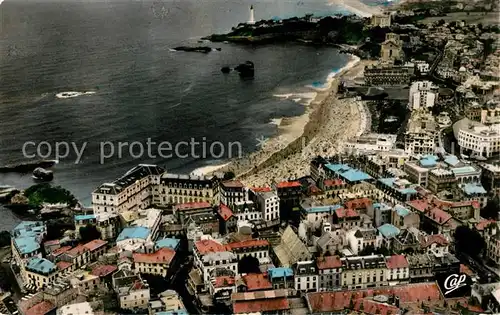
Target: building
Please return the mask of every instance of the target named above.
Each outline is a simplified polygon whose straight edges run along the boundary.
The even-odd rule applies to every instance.
[[[152,253],[133,253],[134,268],[137,273],[155,275],[160,276],[166,278],[170,273],[173,262],[175,255],[175,250],[168,248],[162,248]]]
[[[183,225],[187,225],[187,222],[190,216],[202,214],[203,215],[209,215],[214,213],[214,209],[212,204],[208,202],[205,201],[201,202],[191,202],[176,204],[173,208],[173,214],[178,218],[179,222]]]
[[[11,250],[14,264],[19,267],[20,271],[21,280],[26,283],[28,281],[24,266],[29,259],[35,257],[42,258],[42,253],[40,243],[46,234],[47,230],[45,223],[40,221],[22,221],[11,231]]]
[[[129,310],[144,310],[148,309],[150,298],[150,292],[149,285],[137,274],[125,269],[122,269],[113,274],[112,279],[113,287],[118,297],[120,309]]]
[[[323,222],[332,222],[335,215],[336,210],[342,208],[342,205],[315,206],[309,206],[304,203],[302,206],[302,218],[306,220],[309,223],[313,230],[319,229]]]
[[[500,266],[500,234],[498,233],[498,229],[492,229],[492,235],[485,238],[486,244],[486,254],[488,258],[492,261],[498,266]]]
[[[294,271],[290,268],[281,267],[277,268],[271,268],[268,270],[269,278],[272,284],[274,289],[287,289],[294,288]]]
[[[381,237],[382,237],[381,246],[385,246],[387,248],[391,248],[393,243],[393,242],[401,232],[401,230],[391,224],[385,224],[377,228]]]
[[[290,309],[290,305],[287,296],[287,290],[282,290],[273,290],[253,292],[235,293],[231,296],[231,300],[233,303],[233,314],[286,314]]]
[[[299,181],[287,181],[274,184],[273,187],[277,194],[280,203],[279,206],[280,213],[279,217],[283,220],[287,220],[293,217],[293,211],[297,211],[300,210],[300,197],[302,194],[302,187]]]
[[[404,56],[402,48],[402,42],[400,39],[398,34],[392,33],[386,33],[386,39],[381,45],[381,60],[386,62],[389,61],[400,60],[404,59]]]
[[[95,215],[105,213],[120,213],[126,211],[144,209],[156,204],[160,203],[159,185],[160,181],[160,176],[164,173],[164,169],[155,165],[140,164],[126,172],[123,176],[111,183],[104,183],[92,192],[92,207]]]
[[[420,154],[422,155],[433,154],[436,146],[436,141],[438,134],[438,126],[433,115],[429,113],[412,112],[404,137],[405,145],[405,152],[411,155],[416,155]]]
[[[416,186],[408,181],[408,180],[396,178],[381,178],[377,181],[376,185],[379,190],[379,198],[394,204],[401,203],[416,199],[418,194],[415,188]]]
[[[371,18],[371,26],[376,27],[378,27],[376,26],[383,28],[392,26],[391,25],[391,17],[390,13],[385,13],[381,15],[372,15]]]
[[[339,256],[321,256],[316,259],[316,261],[318,272],[318,282],[319,280],[318,289],[320,291],[329,291],[337,289],[341,287],[342,262]]]
[[[267,192],[258,192],[254,193],[255,198],[253,203],[257,204],[262,213],[262,219],[266,221],[272,221],[280,219],[280,200],[276,191],[269,191]]]
[[[68,250],[61,254],[60,259],[61,261],[65,261],[66,262],[71,263],[71,269],[73,270],[77,269],[86,265],[90,262],[90,252],[88,248],[83,245],[77,245],[77,246],[69,250]]]
[[[412,83],[409,92],[409,109],[412,110],[428,109],[433,107],[438,97],[438,87],[435,87],[431,81],[417,81]]]
[[[240,181],[234,180],[226,181],[220,183],[219,191],[220,197],[220,202],[230,207],[236,202],[242,202],[247,201],[248,198],[246,189],[244,185]]]
[[[122,251],[133,251],[144,250],[146,245],[153,242],[152,241],[149,229],[144,227],[139,226],[137,227],[128,227],[122,230],[122,231],[119,235],[116,240],[116,244],[118,248]]]
[[[397,66],[392,64],[388,64],[382,63],[383,64],[372,65],[366,66],[364,70],[364,79],[366,85],[375,86],[407,85],[409,84],[411,79],[414,74],[414,66]]]
[[[484,184],[484,188],[488,191],[490,191],[496,195],[500,195],[500,164],[498,165],[494,164],[482,163],[480,166],[482,170],[482,183]]]
[[[54,281],[56,279],[58,272],[57,267],[50,261],[44,258],[32,257],[27,262],[25,267],[26,279],[27,277],[26,287],[30,290],[39,290],[44,288]]]
[[[89,302],[85,302],[81,303],[78,303],[65,305],[61,307],[57,310],[57,315],[71,315],[78,314],[93,315],[94,313],[92,308]]]
[[[486,125],[476,122],[471,121],[465,118],[454,125],[454,132],[460,147],[475,156],[486,158],[490,158],[500,153],[500,124]]]
[[[249,273],[242,276],[241,277],[239,282],[237,290],[239,292],[243,292],[260,291],[269,290],[273,289],[273,286],[269,279],[268,273]]]
[[[71,285],[76,288],[79,294],[84,295],[88,294],[93,291],[96,291],[99,287],[101,282],[100,277],[86,271],[81,270],[77,270],[77,271],[69,275]]]
[[[456,179],[454,173],[450,170],[438,168],[439,169],[434,169],[429,172],[428,183],[428,188],[431,192],[436,193],[446,190],[452,189],[456,183]]]
[[[427,155],[418,160],[414,160],[405,162],[404,166],[404,170],[408,175],[408,180],[419,185],[423,187],[427,187],[428,183],[428,177],[429,171],[437,167],[437,163],[438,157],[433,155]]]
[[[391,224],[400,229],[406,229],[411,227],[418,228],[420,225],[420,216],[416,213],[411,211],[403,205],[396,205],[392,212],[392,217]]]
[[[108,240],[115,239],[118,233],[119,228],[120,224],[119,215],[112,213],[102,213],[97,215],[93,214],[89,214],[77,215],[74,216],[75,230],[76,237],[80,239],[80,228],[85,227],[89,225],[95,226],[101,234],[101,239]]]
[[[162,222],[162,211],[158,209],[151,208],[144,210],[139,210],[138,212],[139,218],[135,219],[130,225],[132,227],[144,227],[149,229],[151,239],[156,239],[158,238],[160,226]]]
[[[219,179],[215,176],[206,177],[208,176],[183,175],[166,173],[161,176],[160,185],[162,203],[166,204],[170,204],[206,202],[212,205],[219,205]]]
[[[395,285],[400,284],[409,283],[410,276],[409,267],[409,263],[404,255],[393,255],[388,257],[386,262],[387,266],[387,280],[390,285]]]
[[[260,239],[253,239],[237,242],[228,243],[227,248],[236,255],[237,259],[241,260],[245,257],[249,256],[258,259],[260,264],[268,264],[272,262],[269,256],[270,243],[266,240]]]
[[[318,270],[315,261],[302,261],[297,263],[293,265],[294,273],[294,285],[295,289],[299,292],[314,292],[318,291],[319,286],[318,275]]]
[[[300,239],[297,235],[293,230],[291,226],[287,226],[285,230],[282,235],[280,243],[277,246],[273,247],[273,251],[275,259],[279,264],[278,265],[285,267],[290,267],[294,264],[300,261],[308,261],[312,259],[312,256],[307,247]]]
[[[378,227],[382,225],[387,223],[391,223],[391,221],[392,207],[385,203],[378,203],[378,202],[373,204],[373,222],[375,227]]]
[[[350,290],[359,289],[363,289],[371,287],[387,286],[387,268],[385,259],[383,255],[371,255],[369,256],[361,256],[345,257],[341,258],[342,264],[342,280],[341,284],[343,288]]]
[[[174,315],[172,314],[183,315],[189,315],[179,295],[176,291],[172,290],[167,290],[159,294],[159,299],[157,300],[150,301],[149,306],[149,310],[150,314],[160,315],[163,314],[167,314]]]
[[[434,275],[432,269],[433,271],[433,261],[429,255],[425,254],[414,254],[406,256],[409,265],[410,277],[410,282],[415,283],[425,282],[430,281],[435,281]]]
[[[372,228],[364,229],[352,230],[346,235],[348,235],[347,239],[349,243],[349,247],[354,255],[359,255],[361,251],[365,250],[365,248],[370,248],[374,250],[380,247],[382,239],[378,235],[377,230]]]
[[[388,134],[377,134],[371,133],[369,134],[364,134],[360,136],[345,142],[345,151],[349,153],[357,154],[361,152],[380,151],[389,151],[395,149],[396,141],[396,135]]]
[[[217,269],[226,269],[232,275],[238,274],[238,260],[237,255],[229,251],[227,247],[213,240],[206,239],[195,242],[194,255],[194,267],[198,269],[202,279],[203,283],[207,284],[209,280],[217,275]]]
[[[259,221],[263,219],[262,212],[256,205],[253,201],[244,201],[242,202],[235,202],[232,207],[232,213],[237,218],[237,222],[250,221]]]
[[[357,211],[353,209],[341,207],[336,209],[335,210],[333,217],[333,223],[335,224],[339,224],[341,228],[349,229],[357,227],[361,227],[361,221],[362,223],[361,217]]]

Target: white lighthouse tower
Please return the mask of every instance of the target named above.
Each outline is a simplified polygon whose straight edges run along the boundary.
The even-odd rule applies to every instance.
[[[254,9],[252,4],[250,7],[250,15],[249,19],[248,24],[255,24],[254,13]]]

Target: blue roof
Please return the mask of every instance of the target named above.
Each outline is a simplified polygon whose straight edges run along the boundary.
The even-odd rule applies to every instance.
[[[332,171],[336,173],[340,171],[342,172],[348,170],[352,168],[348,165],[344,164],[333,164],[329,163],[325,165],[325,167]]]
[[[74,217],[75,221],[86,220],[91,220],[96,218],[97,217],[93,214],[88,214],[86,215],[75,215]]]
[[[429,157],[425,157],[420,160],[420,164],[424,167],[433,167],[437,165],[437,161],[434,159]]]
[[[352,182],[367,180],[372,178],[371,176],[366,173],[359,170],[354,169],[350,169],[340,174],[340,176],[346,179],[347,181]]]
[[[418,192],[413,188],[402,188],[398,189],[395,185],[397,178],[380,178],[379,181],[380,182],[387,186],[388,186],[397,190],[401,193],[404,194],[417,194]]]
[[[487,193],[486,191],[480,183],[467,183],[463,188],[464,192],[468,195],[482,194],[486,194]]]
[[[373,205],[374,209],[382,211],[386,210],[390,210],[391,208],[390,206],[384,203],[374,203]]]
[[[450,155],[446,157],[444,161],[449,165],[454,166],[458,164],[459,164],[460,161],[459,160],[457,156],[453,155]]]
[[[293,270],[290,268],[278,267],[280,268],[271,268],[268,270],[269,276],[270,274],[271,279],[276,278],[286,277],[290,277],[293,276]]]
[[[435,155],[428,154],[428,155],[423,156],[422,159],[425,159],[437,161],[439,160],[439,157]]]
[[[308,213],[316,213],[334,211],[342,207],[341,205],[329,205],[327,206],[320,206],[304,208],[304,211]]]
[[[387,223],[383,225],[379,227],[378,226],[378,231],[386,238],[392,238],[398,235],[399,235],[400,231],[398,228],[391,224]]]
[[[19,236],[20,237],[26,237],[30,236],[32,237],[36,237],[45,232],[46,230],[46,225],[41,221],[22,221],[13,229],[13,233],[15,237]]]
[[[179,239],[171,238],[165,238],[161,240],[158,240],[155,244],[155,249],[157,250],[161,248],[170,248],[176,251],[179,246],[180,241]]]
[[[399,205],[396,205],[394,209],[396,209],[395,210],[399,216],[404,217],[410,214],[411,212],[411,211],[403,206]]]
[[[470,166],[462,166],[464,167],[460,167],[451,169],[452,172],[456,175],[460,175],[469,173],[473,173],[477,171],[476,170],[474,167]]]
[[[40,249],[40,245],[37,241],[36,237],[30,236],[22,236],[14,239],[14,242],[16,247],[20,253],[21,254],[29,254],[34,252]]]
[[[27,268],[38,273],[49,273],[56,270],[56,265],[54,264],[50,261],[44,258],[34,257],[30,259],[29,259],[27,264]]]
[[[146,240],[150,233],[150,231],[148,228],[140,226],[137,227],[126,227],[119,235],[116,240],[117,242],[128,239],[138,238]]]

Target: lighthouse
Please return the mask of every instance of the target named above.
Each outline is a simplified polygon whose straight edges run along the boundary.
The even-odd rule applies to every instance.
[[[250,7],[250,15],[249,19],[248,24],[255,24],[254,13],[254,9],[252,4]]]

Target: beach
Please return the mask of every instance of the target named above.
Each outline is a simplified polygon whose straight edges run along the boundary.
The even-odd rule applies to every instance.
[[[329,76],[325,85],[315,89],[316,95],[302,116],[281,119],[276,136],[267,140],[260,150],[240,159],[233,160],[223,165],[202,168],[195,170],[197,174],[209,174],[215,170],[219,172],[232,171],[245,184],[252,187],[257,186],[268,186],[274,181],[279,181],[302,177],[309,173],[309,162],[315,155],[331,156],[338,152],[344,141],[368,130],[369,112],[365,110],[363,106],[354,99],[338,99],[337,94],[338,86],[341,80],[352,80],[362,75],[364,66],[372,61],[362,61],[353,55],[347,65],[339,71]]]

